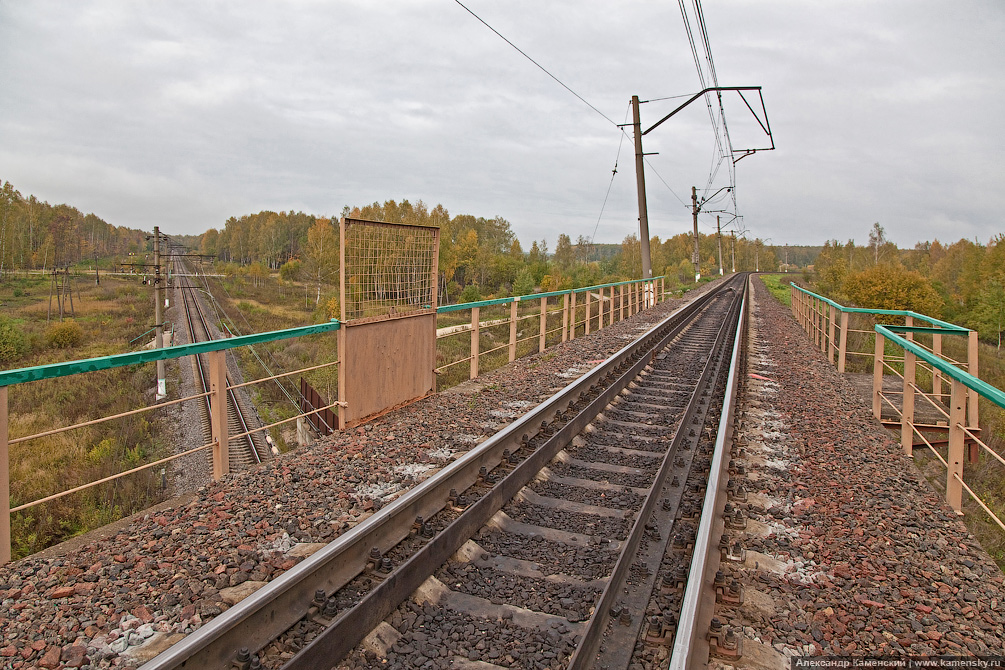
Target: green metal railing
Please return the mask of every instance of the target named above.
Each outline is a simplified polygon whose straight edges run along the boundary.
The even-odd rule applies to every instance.
[[[0,387],[21,383],[69,376],[82,373],[179,358],[187,356],[280,340],[327,332],[333,332],[339,329],[340,324],[336,319],[327,323],[312,325],[197,343],[126,353],[94,358],[56,363],[4,371],[0,371]]]
[[[843,373],[845,357],[850,353],[869,355],[864,352],[850,352],[846,350],[848,332],[869,332],[849,329],[848,314],[903,318],[904,325],[875,323],[870,331],[874,334],[873,371],[873,415],[881,421],[884,402],[897,418],[887,425],[899,425],[902,450],[911,457],[916,446],[925,445],[946,468],[946,500],[957,513],[963,514],[963,490],[1005,531],[1005,523],[963,480],[964,462],[976,463],[976,447],[980,447],[990,457],[1005,465],[1005,459],[980,438],[978,398],[985,398],[1005,410],[1005,392],[978,378],[978,351],[976,331],[908,310],[892,310],[846,307],[832,300],[792,284],[792,313],[813,341],[829,354],[831,362],[838,357],[838,370]],[[967,362],[963,363],[947,358],[941,351],[941,338],[946,335],[959,336],[967,338]],[[935,425],[916,422],[916,400],[928,403],[936,415],[944,418]],[[945,458],[931,441],[930,436],[935,431],[948,432]],[[883,376],[890,374],[902,379],[902,392],[884,391]],[[923,389],[916,376],[919,365],[930,373],[931,386]],[[886,354],[887,342],[904,353],[902,357],[891,357]],[[913,339],[917,334],[932,337],[932,347],[928,347]],[[951,386],[948,394],[942,392],[943,380]],[[889,396],[901,397],[899,406]],[[928,326],[914,325],[915,320],[932,325]],[[968,443],[974,447],[967,453]]]
[[[443,374],[458,365],[468,363],[468,379],[478,377],[481,358],[508,349],[508,361],[516,360],[518,346],[536,339],[538,343],[537,351],[544,351],[549,337],[563,342],[575,338],[580,326],[582,334],[588,334],[593,326],[598,330],[654,304],[662,299],[665,280],[663,276],[650,279],[625,281],[565,290],[437,307],[437,314],[469,310],[471,314],[470,322],[443,329],[436,337],[440,340],[466,333],[470,334],[470,344],[460,356],[456,355],[435,369],[437,374]],[[503,327],[509,325],[507,342],[486,350],[481,347],[482,330]],[[483,322],[481,309],[507,305],[511,306],[507,316]],[[518,338],[518,324],[529,319],[538,319],[539,326],[537,334],[522,338]],[[526,309],[520,315],[520,306],[539,302],[539,308]],[[561,313],[561,325],[555,324],[549,325],[549,319],[555,320]],[[550,308],[549,300],[561,298],[561,306],[556,299]]]
[[[213,477],[218,478],[230,470],[225,447],[229,440],[239,436],[228,436],[226,424],[227,390],[225,352],[234,348],[338,331],[341,325],[338,319],[325,323],[170,347],[0,371],[0,565],[11,559],[11,514],[85,489],[164,464],[206,449],[213,449]],[[199,398],[208,398],[212,407],[213,442],[12,508],[10,504],[10,445],[81,428]],[[16,384],[67,377],[84,373],[181,358],[205,353],[209,359],[213,390],[131,410],[118,414],[11,439],[9,433],[9,388]],[[615,317],[615,293],[619,299],[618,309],[622,318],[654,304],[662,297],[663,277],[558,291],[437,307],[437,313],[471,310],[472,351],[470,355],[458,362],[471,361],[471,376],[477,376],[479,354],[486,355],[497,349],[478,353],[479,308],[510,303],[510,361],[516,352],[516,321],[529,318],[541,318],[540,349],[545,349],[547,335],[559,329],[547,330],[548,315],[564,312],[561,341],[575,337],[577,324],[589,332],[591,321],[595,319],[599,329],[606,318],[613,324]],[[237,388],[334,365],[338,361],[330,361],[295,371],[231,386]],[[540,314],[517,316],[518,305],[539,301],[541,306]],[[590,313],[590,292],[603,294],[596,316]],[[576,296],[585,293],[587,297],[582,305],[586,315],[582,321],[577,320]],[[562,297],[562,309],[548,311],[548,300]],[[263,431],[306,415],[301,414],[257,429]],[[326,407],[316,408],[307,414],[331,408],[339,403],[332,403]]]

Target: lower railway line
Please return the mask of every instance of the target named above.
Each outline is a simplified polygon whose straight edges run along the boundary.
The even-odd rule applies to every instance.
[[[743,275],[687,305],[531,411],[291,569],[144,666],[148,670],[188,667],[264,667],[285,669],[347,667],[437,667],[624,668],[670,662],[685,663],[695,645],[707,644],[694,597],[706,576],[716,510],[726,493],[718,491],[730,419],[723,406],[737,355],[747,276]],[[736,637],[724,630],[711,642],[729,653]],[[742,511],[726,521],[742,525]]]
[[[228,445],[231,468],[246,469],[271,458],[272,454],[261,433],[251,433],[254,411],[242,390],[230,388],[227,394],[228,398],[227,417],[229,435],[243,436],[231,439]],[[182,305],[189,342],[198,342],[214,339],[201,299],[197,294],[200,288],[191,282],[192,274],[185,272],[178,279],[184,283],[178,286],[182,298]],[[200,393],[208,392],[210,388],[208,366],[205,355],[192,356],[193,377]],[[202,412],[203,434],[206,443],[212,441],[210,400],[207,395]],[[234,385],[228,372],[227,379],[228,386]],[[183,268],[182,261],[174,261]]]

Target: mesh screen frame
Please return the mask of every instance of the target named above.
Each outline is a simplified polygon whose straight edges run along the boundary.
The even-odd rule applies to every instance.
[[[440,229],[436,227],[341,218],[339,227],[340,239],[340,321],[350,325],[434,313],[437,307],[437,278]]]

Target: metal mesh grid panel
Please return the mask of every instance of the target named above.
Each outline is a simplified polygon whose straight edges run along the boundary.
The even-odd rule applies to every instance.
[[[343,322],[366,322],[431,312],[436,310],[436,282],[439,228],[366,221],[346,218],[340,222],[342,263],[341,282],[341,313]]]

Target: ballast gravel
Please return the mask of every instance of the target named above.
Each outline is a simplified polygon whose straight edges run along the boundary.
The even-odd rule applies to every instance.
[[[672,300],[598,331],[521,359],[501,369],[391,413],[364,426],[330,436],[243,473],[228,476],[171,505],[68,545],[0,567],[0,668],[138,667],[153,644],[176,641],[227,609],[244,593],[273,579],[303,560],[296,552],[297,544],[329,542],[370,516],[374,510],[445,465],[624,346],[629,341],[685,302]],[[548,664],[563,651],[540,652]]]
[[[736,439],[747,443],[745,487],[749,496],[744,506],[750,519],[746,531],[728,531],[732,541],[742,539],[748,552],[744,564],[723,562],[723,569],[746,586],[743,606],[717,606],[716,617],[742,635],[746,658],[774,658],[778,667],[788,667],[787,657],[829,655],[852,656],[1001,656],[1005,651],[1005,594],[1002,572],[900,447],[899,442],[873,419],[867,402],[808,339],[785,307],[770,296],[760,281],[755,281],[754,332],[740,398],[743,411]],[[711,667],[746,667],[745,661],[719,659]]]

